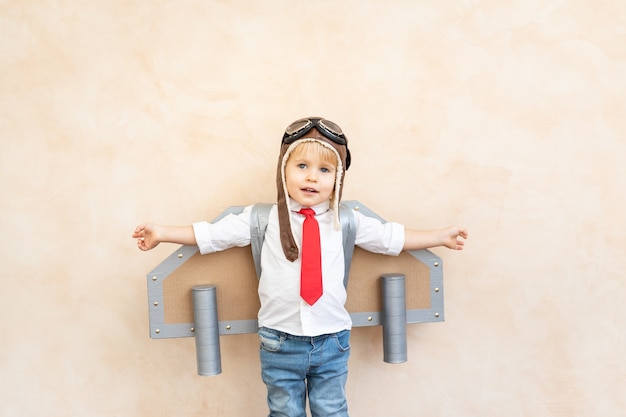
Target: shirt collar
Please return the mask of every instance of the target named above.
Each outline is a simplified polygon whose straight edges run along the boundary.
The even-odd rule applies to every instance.
[[[318,215],[324,213],[330,209],[330,201],[328,200],[318,205],[310,207],[310,208],[314,210],[317,216]],[[297,212],[304,207],[293,199],[289,198],[289,206],[292,212]]]

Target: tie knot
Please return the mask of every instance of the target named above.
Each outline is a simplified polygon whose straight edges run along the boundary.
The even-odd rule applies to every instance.
[[[313,217],[315,216],[315,212],[313,209],[309,208],[302,208],[298,213],[303,215],[307,217]]]

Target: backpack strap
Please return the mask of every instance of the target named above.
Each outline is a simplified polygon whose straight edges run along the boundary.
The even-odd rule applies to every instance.
[[[356,238],[356,226],[355,217],[352,208],[340,203],[339,212],[339,216],[342,228],[342,233],[344,256],[345,269],[344,274],[344,287],[347,289],[348,284],[349,272],[352,260]]]
[[[251,238],[251,248],[257,276],[259,279],[261,275],[261,252],[269,219],[269,214],[274,204],[262,203],[256,203],[251,210],[250,228]],[[344,281],[344,285],[347,289],[349,272],[355,245],[356,235],[356,226],[354,214],[351,208],[342,204],[339,209],[339,215],[342,228],[342,238],[345,262]]]
[[[269,218],[269,214],[273,205],[274,204],[262,203],[258,203],[252,206],[251,213],[250,227],[251,239],[251,246],[257,277],[260,278],[261,274],[261,252],[268,223]]]

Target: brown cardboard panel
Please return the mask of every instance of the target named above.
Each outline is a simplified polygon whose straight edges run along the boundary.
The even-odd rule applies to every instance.
[[[224,251],[206,255],[202,255],[198,252],[167,277],[163,282],[164,316],[166,324],[183,323],[193,323],[193,310],[191,288],[195,285],[211,284],[216,286],[216,291],[219,321],[244,320],[256,319],[260,305],[257,292],[258,283],[250,246],[240,248],[232,248]]]
[[[213,284],[217,289],[218,317],[220,321],[255,320],[260,306],[257,293],[258,281],[256,275],[250,247],[234,248],[225,251],[203,256],[197,253],[179,267],[163,281],[164,322],[168,324],[193,322],[193,311],[191,289],[194,285]],[[374,254],[355,247],[349,281],[346,308],[352,313],[381,311],[380,275],[400,272],[406,276],[406,297],[407,309],[430,309],[430,278],[428,266],[404,251],[397,257]]]
[[[382,308],[381,297],[381,282],[380,277],[385,274],[392,274],[399,273],[405,275],[406,295],[406,305],[408,310],[417,309],[430,309],[430,274],[429,267],[405,251],[396,257],[370,253],[357,247],[354,252],[348,285],[348,295],[346,305],[347,310],[351,313],[368,312],[380,312]]]

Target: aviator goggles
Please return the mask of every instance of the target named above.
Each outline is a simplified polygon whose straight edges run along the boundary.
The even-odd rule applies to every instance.
[[[282,140],[283,144],[290,144],[301,138],[314,128],[316,128],[325,137],[338,144],[346,147],[346,171],[350,165],[351,160],[350,153],[347,147],[347,140],[341,128],[333,122],[322,118],[304,118],[291,123],[286,129]]]

